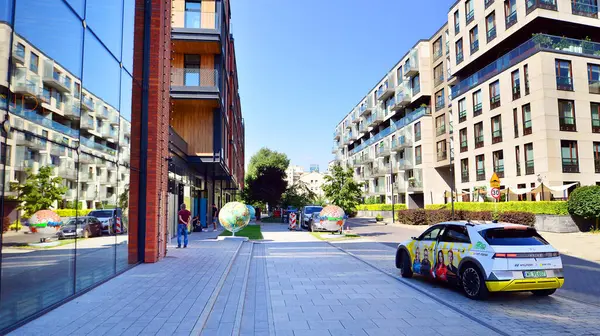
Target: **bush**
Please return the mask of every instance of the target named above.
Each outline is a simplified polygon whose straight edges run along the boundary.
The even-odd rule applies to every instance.
[[[587,219],[596,219],[596,230],[598,230],[600,214],[600,186],[583,186],[575,189],[571,194],[568,201],[568,210],[571,215],[578,216]]]
[[[493,217],[493,211],[466,211],[462,210],[456,211],[453,220],[451,210],[442,209],[436,210],[415,209],[399,210],[397,218],[400,223],[411,225],[431,225],[446,221],[455,220],[466,221],[464,220],[481,221],[492,221]],[[532,226],[535,224],[535,215],[527,212],[504,212],[497,215],[499,221],[502,222]]]
[[[357,211],[392,211],[392,204],[362,204],[357,206]],[[394,210],[402,210],[406,209],[406,205],[404,204],[395,204],[394,206]]]
[[[512,201],[508,202],[497,202],[497,209],[500,212],[527,212],[540,215],[568,215],[569,213],[568,206],[566,201]],[[496,205],[494,202],[455,202],[454,204],[455,210],[476,211],[495,211]],[[435,204],[426,206],[426,210],[451,209],[451,203],[447,204]]]
[[[22,224],[20,220],[17,220],[13,221],[9,228],[12,231],[14,231],[22,229]]]
[[[535,223],[536,219],[535,214],[527,212],[503,212],[505,213],[500,213],[498,221],[502,222],[513,223],[527,225],[533,227]]]
[[[67,209],[58,209],[54,211],[61,217],[71,217],[84,216],[88,215],[91,211],[90,209],[83,210]]]
[[[383,221],[383,217],[382,216],[378,214],[376,217],[376,221],[380,222]]]

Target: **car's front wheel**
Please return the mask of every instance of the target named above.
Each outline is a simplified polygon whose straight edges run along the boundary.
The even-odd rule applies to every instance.
[[[486,299],[489,293],[485,283],[485,280],[483,274],[475,264],[470,263],[465,265],[461,271],[461,283],[463,291],[468,298],[475,300],[482,300]]]
[[[401,276],[405,278],[411,278],[413,274],[410,263],[410,259],[406,251],[402,250],[397,257],[398,259],[396,263],[397,266],[400,270]]]
[[[84,237],[82,238],[89,238],[90,236],[90,231],[87,229],[86,228],[83,232],[82,236]]]
[[[547,296],[551,295],[555,293],[556,289],[545,289],[543,290],[534,290],[532,291],[533,295],[538,296]]]

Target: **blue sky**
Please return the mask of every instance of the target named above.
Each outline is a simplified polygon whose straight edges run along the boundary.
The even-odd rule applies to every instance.
[[[264,146],[287,154],[292,163],[307,167],[313,163],[319,164],[323,172],[332,158],[333,132],[337,124],[418,40],[431,37],[447,19],[447,13],[454,0],[306,0],[302,1],[284,0],[232,0],[232,30],[235,38],[241,101],[246,128],[246,162],[259,149]]]

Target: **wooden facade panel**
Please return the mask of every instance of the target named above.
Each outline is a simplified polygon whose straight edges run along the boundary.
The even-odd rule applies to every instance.
[[[172,27],[179,28],[183,28],[185,25],[185,0],[172,0]]]
[[[202,1],[201,14],[201,28],[210,29],[216,29],[216,14],[215,16],[216,8],[216,1],[212,0]]]
[[[188,144],[188,155],[195,156],[200,156],[213,155],[213,136],[214,114],[214,109],[218,106],[218,102],[214,101],[189,100],[174,101],[174,104],[171,115],[172,119],[171,124],[175,130]]]
[[[215,55],[207,54],[209,55],[200,55],[200,69],[187,69],[190,73],[188,80],[194,81],[198,80],[195,86],[211,87],[217,84],[217,79],[215,75],[215,65],[214,63]],[[184,54],[178,53],[173,54],[172,67],[172,75],[171,77],[172,85],[177,86],[184,86],[185,66],[185,58]],[[194,85],[189,83],[188,83],[188,85]],[[193,75],[195,71],[196,75]]]
[[[220,43],[215,41],[191,41],[177,40],[173,40],[173,51],[177,53],[198,54],[220,54],[221,50]]]

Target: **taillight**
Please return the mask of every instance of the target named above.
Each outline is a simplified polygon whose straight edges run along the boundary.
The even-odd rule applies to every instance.
[[[494,258],[547,258],[556,257],[560,256],[559,252],[542,252],[538,253],[495,253],[493,257]]]

